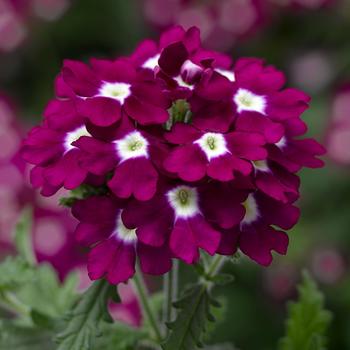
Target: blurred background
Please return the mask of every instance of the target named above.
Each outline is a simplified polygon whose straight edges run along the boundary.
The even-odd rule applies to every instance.
[[[38,259],[48,261],[57,269],[62,280],[70,269],[78,269],[81,273],[82,286],[88,283],[84,266],[85,256],[72,237],[75,222],[64,209],[57,206],[57,198],[44,199],[31,189],[28,180],[28,171],[18,156],[21,139],[29,127],[39,122],[46,102],[53,96],[53,80],[65,58],[85,60],[93,56],[110,58],[130,53],[140,40],[148,37],[157,38],[160,31],[176,23],[188,27],[194,25],[200,26],[205,47],[228,52],[234,58],[245,56],[259,56],[287,73],[290,85],[304,90],[313,97],[310,109],[303,118],[309,125],[309,135],[315,137],[327,147],[326,168],[319,170],[302,172],[302,217],[300,223],[290,233],[290,248],[287,257],[277,257],[270,268],[263,268],[243,259],[238,265],[229,267],[237,277],[235,283],[218,291],[224,298],[225,312],[210,341],[217,343],[233,342],[240,349],[275,350],[277,340],[283,334],[287,300],[295,297],[301,269],[307,268],[318,282],[326,296],[326,305],[334,314],[330,335],[330,350],[350,349],[350,95],[350,0],[79,0],[0,0],[0,257],[13,253],[11,234],[21,209],[30,203],[34,209],[33,241]]]

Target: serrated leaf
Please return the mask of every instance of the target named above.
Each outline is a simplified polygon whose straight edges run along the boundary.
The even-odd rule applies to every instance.
[[[51,339],[52,336],[51,332],[43,330],[38,328],[21,326],[10,320],[0,320],[0,350],[36,350],[53,349],[54,345]]]
[[[101,280],[92,284],[90,288],[84,293],[79,301],[70,313],[67,314],[66,321],[67,321],[65,329],[57,335],[56,339],[59,344],[58,350],[88,350],[92,349],[92,342],[94,338],[101,335],[101,331],[100,326],[102,321],[110,321],[111,319],[107,309],[108,300],[112,297],[112,294],[117,294],[116,288],[103,280]]]
[[[324,309],[324,298],[321,292],[318,290],[316,285],[308,273],[304,272],[303,277],[303,281],[299,288],[299,300],[289,305],[288,319],[286,325],[286,336],[281,340],[279,348],[281,350],[326,350],[326,340],[325,333],[330,323],[332,317],[330,312]]]
[[[193,350],[201,346],[203,335],[205,332],[208,320],[214,320],[209,308],[215,303],[210,295],[206,284],[198,284],[188,289],[184,294],[182,298],[174,303],[174,307],[179,310],[176,320],[167,325],[171,332],[168,338],[162,346],[163,350]]]
[[[20,256],[24,259],[31,265],[35,265],[36,260],[31,240],[32,224],[32,217],[33,213],[31,208],[27,207],[22,211],[18,221],[15,228],[15,242],[16,248]]]
[[[36,310],[31,310],[30,315],[32,321],[34,325],[40,328],[53,329],[55,325],[54,322],[54,320],[45,314],[42,313]]]
[[[76,275],[72,274],[67,277],[63,283],[59,281],[55,271],[51,265],[47,264],[41,264],[37,266],[33,279],[17,292],[17,298],[23,303],[40,314],[53,318],[61,318],[65,312],[71,308],[75,301],[77,296],[76,291],[78,280]]]
[[[103,336],[97,339],[94,348],[98,349],[109,350],[132,350],[136,349],[136,345],[142,340],[147,338],[148,334],[144,329],[140,328],[136,328],[128,326],[119,322],[114,323],[103,326]]]
[[[0,265],[0,290],[12,290],[17,288],[28,283],[33,279],[34,275],[34,271],[30,265],[21,257],[7,257]]]

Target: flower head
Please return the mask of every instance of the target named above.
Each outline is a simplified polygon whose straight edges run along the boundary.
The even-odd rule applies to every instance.
[[[314,140],[300,138],[306,131],[306,125],[300,117],[308,107],[309,97],[301,91],[285,87],[286,80],[282,72],[271,66],[266,66],[263,60],[252,58],[238,59],[234,65],[227,56],[202,48],[198,28],[183,29],[177,26],[164,33],[158,43],[148,40],[142,43],[130,56],[110,61],[92,59],[89,65],[73,61],[65,61],[62,71],[56,79],[56,93],[58,98],[49,104],[42,126],[35,128],[24,143],[22,153],[26,160],[34,164],[32,181],[35,186],[42,187],[45,194],[51,194],[62,186],[73,189],[86,182],[103,191],[76,202],[73,207],[73,214],[80,222],[76,230],[76,237],[80,243],[90,248],[88,267],[90,279],[107,278],[109,282],[117,284],[128,280],[135,273],[135,260],[139,260],[143,272],[154,274],[165,274],[172,267],[172,259],[179,259],[188,264],[197,263],[202,249],[209,254],[232,254],[238,249],[264,267],[272,262],[272,251],[286,255],[288,243],[286,231],[296,224],[300,211],[293,205],[299,197],[299,178],[296,173],[303,167],[320,168],[324,163],[316,157],[326,150]]]

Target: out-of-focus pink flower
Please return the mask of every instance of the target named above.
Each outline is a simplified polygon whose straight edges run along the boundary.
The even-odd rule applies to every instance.
[[[11,51],[21,44],[24,39],[26,35],[26,29],[24,24],[23,19],[12,1],[4,0],[0,0],[0,51]]]
[[[328,156],[334,161],[343,165],[350,165],[350,85],[346,85],[335,95],[331,109],[331,120],[328,128],[327,141]]]
[[[290,71],[291,75],[293,81],[298,87],[303,89],[310,93],[316,93],[320,91],[326,87],[330,82],[334,75],[334,71],[332,63],[329,57],[324,53],[320,51],[310,51],[298,56],[292,63]]]
[[[5,97],[0,94],[0,252],[1,256],[13,251],[13,234],[16,223],[23,208],[30,205],[33,209],[33,242],[38,261],[49,261],[57,270],[60,278],[64,278],[69,271],[85,261],[82,251],[75,242],[73,234],[76,223],[67,209],[61,208],[57,205],[59,194],[52,198],[44,198],[38,195],[30,186],[27,178],[28,168],[18,154],[21,142],[22,132],[17,120],[14,105]]]
[[[295,290],[295,286],[298,279],[298,272],[295,266],[290,264],[279,264],[273,266],[265,271],[263,276],[264,280],[264,286],[267,293],[275,299],[282,301],[288,299],[292,295]]]
[[[120,284],[118,287],[118,291],[122,302],[117,304],[112,302],[109,306],[109,310],[113,319],[135,327],[140,327],[142,323],[142,312],[140,304],[133,288],[131,284]]]
[[[264,21],[264,2],[259,0],[215,0],[207,1],[202,3],[194,0],[172,0],[168,1],[160,0],[144,0],[144,12],[147,20],[157,27],[162,29],[171,25],[177,24],[181,25],[186,29],[192,26],[196,26],[200,29],[203,42],[207,47],[218,49],[226,49],[233,45],[236,40],[250,34],[260,27]]]
[[[318,9],[336,2],[336,0],[269,0],[275,4],[286,7],[290,7],[298,9],[308,9],[313,10]]]
[[[66,11],[70,4],[70,0],[31,0],[32,4],[33,13],[37,16],[45,20],[52,21],[57,19]]]
[[[339,281],[344,274],[345,270],[345,264],[344,260],[339,251],[333,248],[324,248],[315,250],[312,256],[312,260],[311,265],[313,273],[318,280],[323,283],[328,284],[334,284]]]
[[[39,18],[50,21],[55,20],[61,16],[69,6],[70,2],[69,0],[0,0],[0,51],[9,52],[14,50],[22,44],[28,34],[28,22],[34,18]]]

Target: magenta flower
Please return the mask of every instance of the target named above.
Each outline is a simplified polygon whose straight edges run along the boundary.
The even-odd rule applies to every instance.
[[[84,182],[88,174],[86,170],[79,166],[78,161],[81,151],[72,144],[77,140],[82,136],[89,135],[85,121],[80,115],[76,113],[72,101],[67,101],[53,100],[48,105],[45,111],[45,119],[42,125],[32,129],[24,143],[21,152],[24,159],[28,162],[35,165],[32,171],[31,180],[34,187],[42,187],[42,194],[48,196],[54,194],[57,190],[63,186],[67,189],[74,189]],[[70,169],[69,174],[66,169]]]
[[[195,263],[199,258],[199,248],[203,249],[212,256],[216,252],[220,239],[220,233],[211,226],[201,212],[201,199],[199,194],[197,188],[186,185],[175,185],[173,186],[167,186],[151,200],[147,202],[131,202],[126,208],[122,216],[127,226],[133,227],[137,227],[136,233],[140,240],[146,244],[156,247],[163,245],[169,238],[169,246],[174,256],[189,264]]]
[[[324,148],[314,140],[300,138],[306,131],[306,125],[300,117],[308,107],[309,97],[301,91],[285,87],[286,80],[284,74],[272,66],[266,66],[263,60],[252,58],[239,59],[232,67],[231,58],[202,48],[198,28],[173,27],[163,34],[158,44],[147,39],[130,56],[110,61],[93,59],[90,66],[67,60],[55,83],[57,99],[50,103],[46,111],[43,125],[34,129],[24,143],[22,152],[26,160],[35,165],[32,174],[32,183],[48,196],[61,187],[72,189],[89,182],[97,189],[103,184],[101,193],[76,202],[73,207],[73,214],[80,222],[76,230],[76,238],[82,244],[90,248],[88,266],[90,279],[105,278],[111,283],[125,282],[135,274],[135,261],[139,260],[143,273],[163,274],[171,269],[173,259],[179,259],[188,264],[198,263],[202,250],[209,254],[231,255],[238,249],[261,265],[269,265],[272,260],[271,251],[286,255],[288,244],[287,231],[298,221],[299,211],[293,204],[299,197],[300,179],[296,173],[304,167],[316,168],[324,165],[318,157],[325,153]]]
[[[245,208],[245,214],[241,223],[223,232],[222,238],[218,252],[222,254],[229,255],[234,254],[239,246],[242,252],[258,263],[265,266],[269,265],[272,260],[272,256],[271,251],[273,250],[281,254],[286,254],[288,245],[288,235],[284,232],[276,229],[272,226],[277,226],[285,230],[292,228],[299,218],[299,210],[291,204],[282,204],[258,192],[256,193],[250,193],[243,204]]]
[[[77,228],[76,233],[77,240],[82,244],[88,246],[92,246],[88,259],[88,270],[90,278],[94,280],[104,277],[112,284],[116,284],[126,281],[135,274],[136,254],[140,260],[142,272],[154,274],[165,274],[171,267],[171,256],[166,242],[156,247],[144,244],[137,236],[135,228],[130,229],[125,226],[122,219],[123,203],[112,197],[90,197],[89,199],[77,202],[73,209],[73,214],[80,222]]]
[[[57,198],[44,198],[37,195],[35,191],[30,188],[26,177],[28,170],[28,165],[19,157],[20,142],[24,129],[17,119],[16,108],[5,96],[1,95],[0,100],[0,197],[1,208],[0,215],[0,255],[14,253],[13,234],[16,224],[23,209],[29,205],[33,211],[33,226],[31,236],[36,257],[39,262],[48,262],[57,270],[59,278],[63,280],[65,276],[79,265],[85,263],[85,256],[82,252],[81,247],[76,244],[73,233],[76,225],[75,221],[70,215],[68,210],[64,208],[57,208]]]
[[[161,86],[154,80],[149,79],[145,80],[142,73],[137,71],[133,64],[125,59],[118,59],[114,61],[91,59],[91,66],[76,61],[66,60],[61,73],[57,82],[57,93],[63,90],[62,83],[71,89],[67,97],[71,98],[75,102],[78,112],[83,116],[87,118],[94,124],[98,126],[109,126],[120,120],[123,111],[129,116],[137,122],[143,125],[156,124],[161,124],[167,121],[168,117],[167,110],[169,106],[169,101],[162,92]]]
[[[222,1],[211,0],[204,3],[198,2],[194,0],[174,0],[170,2],[165,2],[161,0],[144,0],[144,12],[148,21],[158,28],[165,28],[171,25],[179,24],[187,28],[194,25],[201,29],[202,38],[206,46],[217,49],[227,49],[238,40],[253,33],[263,25],[266,4],[262,1],[258,0],[249,0],[245,1],[235,0],[220,0]]]
[[[263,138],[260,134],[233,132],[224,134],[216,132],[209,132],[201,131],[189,125],[183,124],[176,124],[171,131],[165,136],[168,141],[180,145],[170,152],[164,163],[165,169],[172,173],[176,173],[182,180],[189,181],[199,181],[207,175],[212,178],[221,181],[228,181],[233,179],[235,171],[239,172],[244,175],[249,175],[252,169],[252,163],[248,160],[262,160],[266,158],[267,153],[263,146],[265,143]]]
[[[73,144],[83,151],[83,155],[80,160],[80,165],[95,175],[104,175],[112,170],[113,176],[108,182],[108,186],[115,195],[121,198],[127,198],[133,196],[139,200],[150,200],[156,192],[158,179],[158,173],[155,166],[160,162],[159,158],[166,149],[164,145],[154,136],[140,129],[136,129],[127,117],[126,116],[116,130],[111,140],[107,142],[90,137],[82,137]]]

